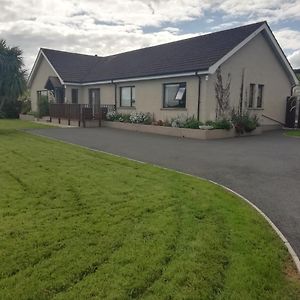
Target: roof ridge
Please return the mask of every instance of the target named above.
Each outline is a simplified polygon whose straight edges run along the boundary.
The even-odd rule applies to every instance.
[[[137,49],[127,51],[105,56],[102,56],[102,58],[107,58],[122,54],[129,53],[142,50],[147,49],[153,48],[165,45],[173,44],[175,43],[184,42],[190,40],[215,34],[229,31],[234,30],[240,29],[245,27],[252,26],[260,24],[262,25],[268,22],[266,21],[259,21],[261,22],[257,22],[244,25],[236,27],[226,29],[212,32],[206,33],[192,37],[187,38],[173,41],[156,45],[150,46],[145,47]]]
[[[74,52],[67,51],[54,49],[50,48],[46,48],[42,47],[40,48],[43,52],[43,50],[49,51],[60,52],[70,54],[72,54],[86,56],[98,58],[104,58],[104,56],[100,56],[96,54],[97,55],[86,54],[82,53]]]

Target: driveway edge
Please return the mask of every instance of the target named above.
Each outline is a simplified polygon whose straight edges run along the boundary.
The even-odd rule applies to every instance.
[[[262,211],[254,204],[249,200],[240,194],[229,188],[225,186],[211,180],[208,180],[204,178],[204,180],[208,181],[214,184],[223,188],[233,194],[239,197],[245,201],[257,211],[260,215],[264,217],[264,218],[270,225],[280,238],[283,242],[292,258],[296,266],[298,272],[300,275],[300,261],[298,256],[291,245],[283,234],[278,228],[264,212]],[[200,178],[202,177],[197,177]]]
[[[260,214],[269,224],[272,228],[277,234],[283,242],[294,262],[299,275],[300,273],[300,259],[287,239],[284,235],[278,228],[265,213],[249,200],[245,197],[231,189],[230,188],[211,180],[198,176],[165,167],[150,163],[145,162],[119,155],[108,152],[102,150],[90,148],[86,146],[64,141],[56,138],[45,136],[44,135],[28,131],[25,132],[44,138],[48,138],[48,139],[79,147],[88,150],[105,154],[120,158],[126,159],[132,161],[142,164],[148,164],[158,168],[174,172],[203,180],[211,183],[222,188],[231,193],[239,197],[246,202]]]

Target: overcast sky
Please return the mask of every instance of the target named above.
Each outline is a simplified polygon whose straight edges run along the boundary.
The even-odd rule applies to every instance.
[[[10,46],[20,46],[24,51],[26,67],[31,68],[39,48],[43,47],[89,54],[107,55],[194,36],[209,32],[216,31],[263,20],[267,20],[280,44],[288,57],[293,67],[300,68],[300,0],[191,0],[86,0],[82,1],[74,0],[0,0],[0,39],[5,38]]]

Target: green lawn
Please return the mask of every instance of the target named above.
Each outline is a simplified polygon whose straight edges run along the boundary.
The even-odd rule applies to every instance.
[[[244,201],[216,186],[204,181],[146,164],[142,164],[50,140],[12,129],[37,126],[24,121],[0,121],[0,193],[0,299],[208,299],[300,299],[300,282],[287,251],[281,241],[262,217]]]
[[[287,131],[285,134],[288,136],[296,137],[300,137],[300,130],[290,130],[292,131]]]

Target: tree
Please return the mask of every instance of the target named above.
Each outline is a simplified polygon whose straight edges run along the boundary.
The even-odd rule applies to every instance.
[[[16,101],[23,93],[26,89],[26,71],[24,68],[24,66],[22,54],[22,50],[18,47],[11,47],[7,46],[5,40],[0,40],[0,113],[4,114],[3,109],[5,103],[10,102]]]

